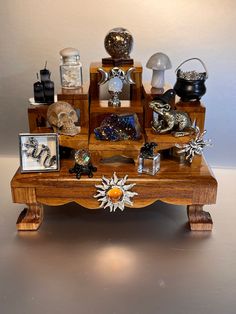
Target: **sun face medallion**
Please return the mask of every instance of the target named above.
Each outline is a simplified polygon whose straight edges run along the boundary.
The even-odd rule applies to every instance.
[[[122,212],[124,210],[125,206],[125,205],[132,206],[133,206],[133,202],[130,200],[136,195],[138,195],[138,193],[129,191],[136,185],[136,183],[128,184],[126,184],[128,176],[127,174],[123,179],[118,179],[118,178],[115,172],[114,171],[112,178],[108,179],[104,176],[102,178],[102,184],[100,185],[94,185],[97,189],[97,193],[94,197],[98,199],[101,203],[99,207],[103,207],[104,209],[108,207],[110,208],[110,212],[115,212],[118,207]]]

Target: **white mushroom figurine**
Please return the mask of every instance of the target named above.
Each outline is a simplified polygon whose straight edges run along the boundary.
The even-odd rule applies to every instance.
[[[164,86],[164,74],[165,70],[169,69],[172,67],[171,62],[169,58],[166,54],[159,52],[157,52],[150,57],[146,65],[146,67],[153,70],[151,85],[153,88],[162,89]]]

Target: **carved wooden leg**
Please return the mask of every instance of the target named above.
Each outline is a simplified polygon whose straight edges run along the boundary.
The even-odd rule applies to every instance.
[[[193,231],[211,231],[212,229],[213,223],[210,214],[207,212],[203,211],[203,205],[188,205],[187,208],[188,217],[190,226],[190,229]]]
[[[27,204],[29,208],[25,208],[21,213],[18,218],[16,225],[18,230],[25,231],[29,230],[33,231],[37,230],[40,226],[42,222],[43,218],[43,205],[38,203],[36,204]]]

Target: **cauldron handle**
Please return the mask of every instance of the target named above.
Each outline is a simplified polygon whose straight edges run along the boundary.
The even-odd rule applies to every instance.
[[[176,68],[175,72],[177,72],[180,67],[185,63],[192,60],[198,60],[202,65],[206,73],[206,80],[208,77],[208,72],[205,64],[201,59],[194,57],[195,58],[190,58],[184,61]]]

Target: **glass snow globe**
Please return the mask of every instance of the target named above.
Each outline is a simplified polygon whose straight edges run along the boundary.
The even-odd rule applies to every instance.
[[[130,32],[126,29],[121,27],[117,27],[109,31],[104,40],[104,45],[107,52],[111,57],[113,59],[129,59],[130,57],[130,52],[132,51],[133,43],[133,38]]]

